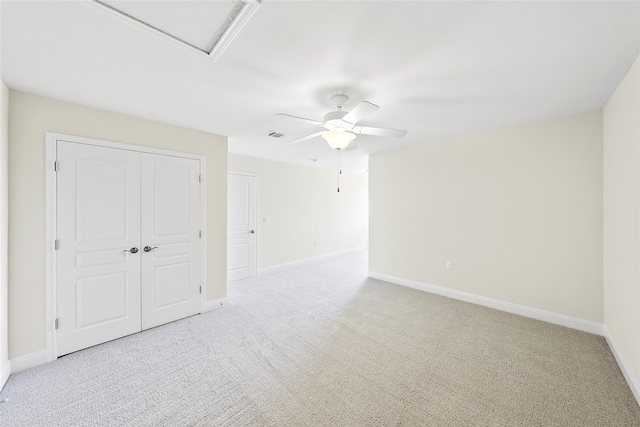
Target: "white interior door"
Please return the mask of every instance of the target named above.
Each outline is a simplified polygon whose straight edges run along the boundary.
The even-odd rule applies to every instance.
[[[57,355],[62,355],[141,330],[140,295],[140,269],[142,252],[140,248],[140,153],[59,141],[57,145],[58,170],[57,175],[57,225],[56,288],[58,319],[57,342]]]
[[[56,280],[57,346],[56,357],[201,312],[202,273],[200,159],[137,152],[132,150],[56,140],[57,171],[56,176]]]
[[[200,164],[199,160],[160,155],[144,154],[142,158],[142,195],[141,202],[142,224],[142,327],[145,329],[195,314],[200,312],[201,281],[200,250]]]
[[[228,250],[227,254],[228,264],[228,281],[239,280],[245,278],[256,276],[257,272],[257,249],[256,226],[256,176],[230,172],[228,176]]]

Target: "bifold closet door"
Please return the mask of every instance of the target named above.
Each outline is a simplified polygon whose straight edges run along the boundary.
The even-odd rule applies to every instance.
[[[56,213],[58,248],[56,252],[56,294],[58,319],[57,340],[57,354],[62,355],[130,334],[141,330],[140,298],[141,294],[140,205],[140,154],[136,152],[58,141],[57,148],[58,171],[56,175],[57,206]]]
[[[143,154],[142,161],[141,221],[142,227],[142,327],[145,329],[195,314],[200,312],[201,273],[200,234],[200,162],[192,159],[150,154]]]

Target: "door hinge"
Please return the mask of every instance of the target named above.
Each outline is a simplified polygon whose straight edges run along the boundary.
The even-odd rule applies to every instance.
[[[202,232],[200,229],[199,234],[199,238],[202,238]]]
[[[202,180],[202,175],[199,175],[199,181],[201,184]]]
[[[57,240],[54,240],[54,250],[58,250],[59,248],[59,240],[55,239]]]
[[[58,319],[57,317],[54,321],[54,329],[56,330],[58,329],[59,321],[58,323]]]
[[[59,163],[58,161],[54,161],[54,172],[57,172],[59,169]]]
[[[202,294],[202,286],[200,286],[199,289],[199,293]]]

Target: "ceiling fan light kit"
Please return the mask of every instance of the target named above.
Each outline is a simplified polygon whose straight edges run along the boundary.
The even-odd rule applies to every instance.
[[[341,150],[346,148],[356,136],[355,134],[342,130],[330,130],[322,133],[322,137],[327,141],[330,147],[337,150]]]

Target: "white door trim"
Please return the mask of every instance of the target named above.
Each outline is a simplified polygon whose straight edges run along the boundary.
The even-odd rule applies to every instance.
[[[260,231],[259,210],[259,178],[258,174],[247,172],[238,171],[232,170],[228,170],[226,175],[232,174],[249,176],[255,178],[255,192],[254,196],[255,198],[254,202],[255,210],[256,237],[255,235],[256,243],[255,259],[256,271],[256,276],[259,272],[259,258],[260,254],[259,247],[259,242],[261,230]]]
[[[205,312],[206,298],[206,163],[206,157],[201,155],[173,151],[90,138],[52,132],[45,132],[45,188],[46,192],[45,227],[45,261],[46,273],[45,277],[46,295],[46,315],[45,322],[47,363],[57,359],[57,343],[54,323],[57,316],[56,297],[56,254],[54,245],[56,238],[56,172],[53,166],[57,160],[56,153],[56,141],[61,140],[77,143],[146,153],[174,156],[198,160],[200,164],[201,183],[200,187],[201,213],[200,217],[202,234],[200,241],[201,249],[201,275],[202,289],[200,309],[201,313]]]

